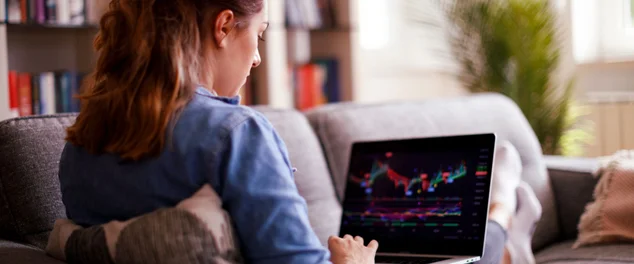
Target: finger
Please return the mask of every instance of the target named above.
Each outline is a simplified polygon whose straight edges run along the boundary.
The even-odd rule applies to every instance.
[[[347,234],[342,238],[345,240],[354,240],[352,236],[348,234]]]
[[[364,239],[362,237],[358,236],[357,235],[354,239],[354,240],[362,245],[364,245]]]
[[[374,251],[376,251],[377,250],[379,245],[377,241],[376,240],[372,240],[368,245],[367,247],[373,250]]]
[[[330,236],[328,239],[328,244],[331,245],[336,243],[339,242],[340,238],[336,236]]]

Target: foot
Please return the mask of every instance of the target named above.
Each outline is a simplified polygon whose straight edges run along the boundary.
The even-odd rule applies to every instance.
[[[518,209],[507,232],[507,238],[506,249],[507,249],[512,263],[533,264],[535,263],[534,255],[532,251],[531,244],[533,234],[536,223],[541,218],[542,210],[541,204],[535,195],[531,187],[526,182],[521,182],[517,189],[517,195]]]
[[[516,189],[520,183],[522,168],[521,160],[519,154],[513,145],[507,141],[501,141],[496,150],[492,173],[491,205],[502,206],[509,214],[510,217],[516,212],[517,200]]]

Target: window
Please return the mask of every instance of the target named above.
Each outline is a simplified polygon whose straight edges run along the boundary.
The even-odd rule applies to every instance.
[[[634,0],[624,0],[626,1],[626,5],[630,5],[628,6],[630,7],[626,8],[627,13],[626,14],[628,21],[628,27],[632,28],[633,26],[634,28]]]
[[[586,63],[634,60],[634,0],[570,0],[573,46],[573,53],[575,58],[578,63]]]
[[[390,22],[388,18],[388,0],[365,0],[360,3],[363,9],[359,12],[360,38],[360,44],[363,49],[372,50],[380,49],[387,46],[390,35]]]

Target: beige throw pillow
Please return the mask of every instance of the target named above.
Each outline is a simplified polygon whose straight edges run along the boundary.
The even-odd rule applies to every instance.
[[[599,169],[596,174],[600,178],[594,191],[594,201],[588,204],[578,226],[579,233],[576,242],[572,247],[575,248],[597,244],[601,244],[621,242],[634,242],[634,151],[619,151],[612,156],[607,158],[602,161]]]
[[[166,264],[239,263],[243,262],[228,213],[222,209],[221,200],[209,185],[205,185],[191,197],[183,201],[173,208],[165,208],[129,220],[124,222],[114,221],[98,226],[83,228],[66,219],[58,219],[50,236],[46,250],[48,254],[56,258],[69,263],[79,263],[110,264],[147,263]]]

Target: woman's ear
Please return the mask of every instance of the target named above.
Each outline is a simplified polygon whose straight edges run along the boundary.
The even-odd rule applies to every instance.
[[[218,14],[215,20],[213,31],[213,35],[215,39],[216,45],[220,48],[226,47],[227,43],[227,37],[232,29],[234,28],[236,20],[234,13],[230,10],[224,10]]]

